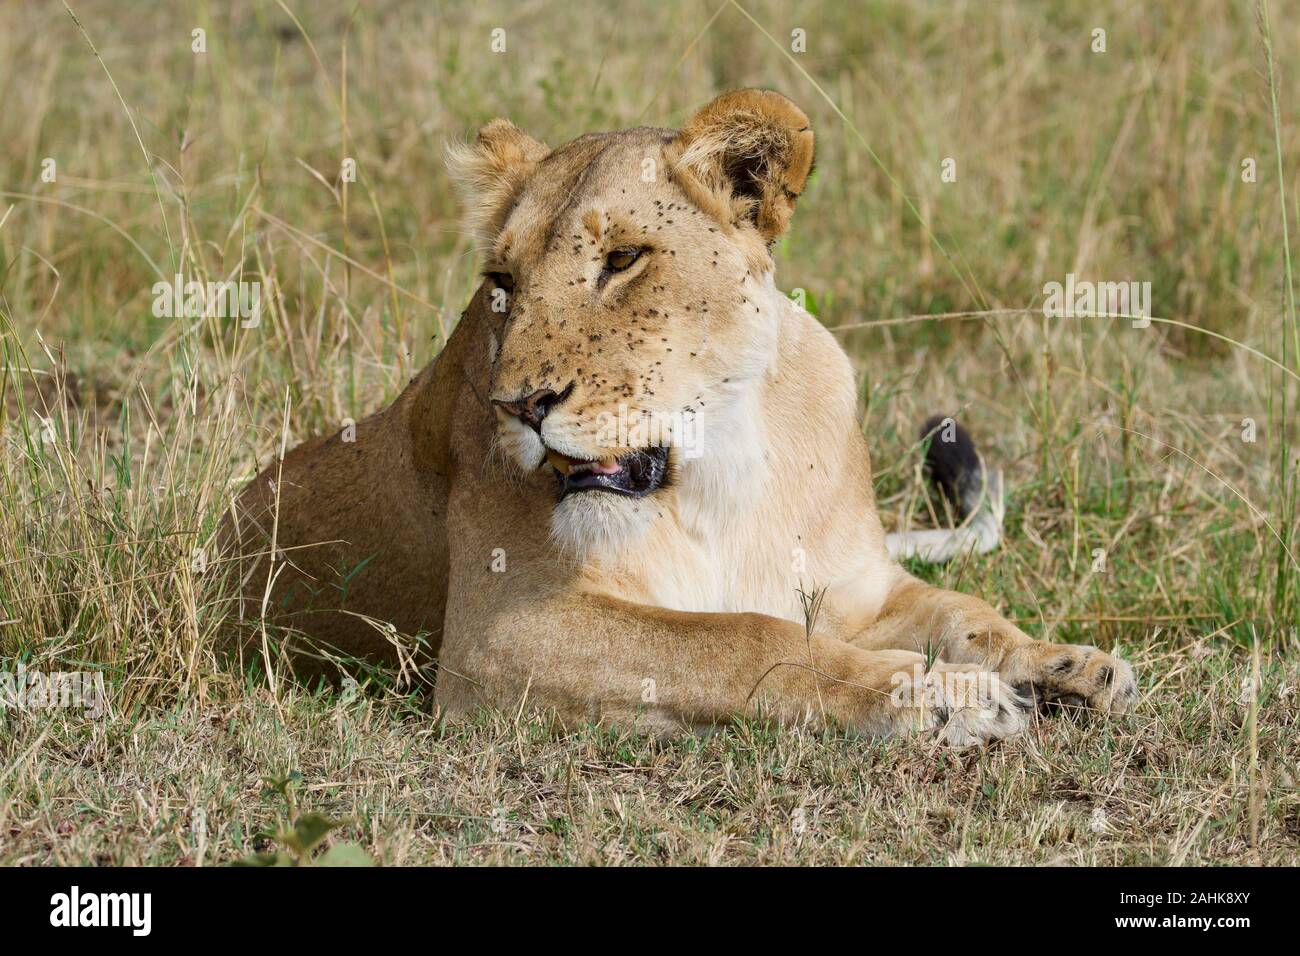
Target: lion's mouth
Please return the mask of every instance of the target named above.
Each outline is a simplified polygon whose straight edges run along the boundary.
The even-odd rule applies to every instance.
[[[591,460],[572,458],[548,448],[545,456],[561,481],[561,498],[573,492],[606,491],[633,497],[642,497],[662,488],[668,477],[668,449],[663,445],[628,453],[615,459]]]

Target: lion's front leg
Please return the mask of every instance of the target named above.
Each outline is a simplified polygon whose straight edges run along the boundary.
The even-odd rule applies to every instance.
[[[866,650],[816,633],[810,637],[795,623],[761,614],[680,612],[578,593],[521,612],[454,626],[445,634],[437,697],[445,712],[462,712],[483,705],[516,711],[525,706],[553,710],[567,723],[599,719],[661,733],[717,725],[746,714],[772,716],[784,723],[832,724],[874,735],[932,733],[952,744],[978,743],[1015,734],[1027,725],[1016,694],[1004,683],[955,664],[927,669],[922,655],[899,650]]]
[[[889,595],[876,621],[850,641],[856,646],[871,648],[903,648],[930,654],[952,663],[975,664],[990,670],[1021,693],[1039,700],[1084,705],[1099,710],[1120,713],[1133,709],[1139,695],[1133,668],[1125,661],[1088,645],[1066,645],[1034,640],[980,598],[933,587],[909,576],[902,576]]]

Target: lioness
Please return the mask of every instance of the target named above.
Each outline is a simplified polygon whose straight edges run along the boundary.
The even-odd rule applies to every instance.
[[[1021,732],[1031,697],[1072,699],[1103,710],[1128,710],[1138,697],[1131,666],[1094,648],[1037,642],[976,597],[928,586],[894,563],[878,514],[849,361],[831,334],[776,288],[771,245],[786,228],[813,166],[814,138],[806,114],[779,93],[739,89],[695,112],[680,131],[646,128],[584,136],[553,150],[499,118],[448,157],[486,261],[485,279],[438,358],[389,407],[358,424],[354,442],[335,435],[307,442],[267,468],[243,492],[228,519],[245,555],[268,554],[247,575],[249,598],[321,643],[347,655],[393,661],[399,644],[376,620],[407,634],[425,633],[440,666],[435,699],[445,714],[461,714],[483,705],[550,708],[564,720],[607,719],[659,732],[712,725],[758,710],[786,721],[825,721],[875,734],[922,730],[960,746]],[[815,615],[804,604],[814,592],[821,598]]]

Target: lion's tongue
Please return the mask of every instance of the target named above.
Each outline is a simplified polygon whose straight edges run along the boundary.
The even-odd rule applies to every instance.
[[[615,459],[592,461],[571,458],[548,448],[546,455],[548,462],[563,475],[567,475],[575,471],[586,471],[594,474],[611,475],[619,473],[623,468]]]

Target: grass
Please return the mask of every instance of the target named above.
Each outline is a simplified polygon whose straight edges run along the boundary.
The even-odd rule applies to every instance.
[[[3,6],[0,15],[0,405],[0,670],[102,671],[113,713],[91,721],[72,711],[0,710],[0,863],[223,863],[247,856],[282,815],[262,781],[301,771],[300,806],[349,819],[338,839],[357,840],[380,862],[1287,864],[1300,857],[1295,688],[1300,685],[1295,381],[1300,355],[1292,273],[1299,117],[1287,78],[1300,57],[1300,23],[1252,3],[862,3],[858,6],[679,0],[668,4],[454,3],[180,4],[133,19],[108,2]],[[231,609],[210,534],[231,496],[278,447],[354,420],[393,396],[441,348],[478,270],[440,161],[442,144],[501,114],[553,144],[594,129],[675,124],[720,90],[750,83],[784,90],[809,111],[819,135],[819,170],[776,254],[781,287],[800,290],[855,360],[886,524],[937,521],[921,490],[916,427],[930,412],[957,411],[1008,478],[1007,540],[996,554],[917,573],[985,596],[1035,634],[1117,648],[1141,670],[1144,698],[1134,716],[1111,720],[1065,715],[988,751],[944,752],[921,740],[875,742],[744,722],[707,737],[656,743],[592,728],[566,735],[531,715],[488,715],[468,729],[438,722],[425,684],[378,672],[354,692],[276,684],[220,666],[211,648]],[[154,318],[151,286],[179,271],[196,280],[244,276],[265,289],[262,323]],[[1076,276],[1151,281],[1154,323],[1042,317],[1043,284]],[[807,53],[787,54],[793,29],[806,31]],[[506,53],[488,52],[495,27],[506,29]],[[957,182],[940,181],[943,158],[956,158]],[[1089,50],[1097,26],[1107,29],[1107,52]]]

